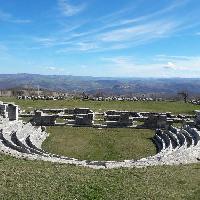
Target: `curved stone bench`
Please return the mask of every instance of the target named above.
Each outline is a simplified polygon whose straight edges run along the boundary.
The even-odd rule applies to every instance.
[[[30,138],[32,134],[33,135],[33,139],[37,134],[40,134],[41,136],[41,132],[37,132],[39,131],[33,127],[32,126],[32,130],[30,130],[30,124],[27,128],[26,125],[21,130],[13,133],[11,137],[11,139],[14,144],[27,150],[27,153],[31,153],[39,155],[42,155],[46,157],[50,157],[63,158],[68,160],[72,160],[71,158],[65,157],[58,155],[49,153],[40,148],[36,147],[33,143],[36,141],[32,142]],[[42,142],[43,140],[44,142],[44,138],[42,138]],[[40,137],[37,137],[37,139],[39,138],[41,139]],[[45,135],[47,134],[42,134]],[[45,137],[46,139],[46,136]]]
[[[14,132],[10,133],[4,132],[3,131],[0,133],[0,137],[1,139],[3,144],[7,147],[22,153],[26,153],[28,154],[31,152],[25,148],[22,147],[17,145],[14,143],[13,142],[11,138],[13,133]]]
[[[1,152],[5,153],[5,154],[13,156],[17,158],[23,158],[32,159],[32,155],[30,154],[23,153],[20,148],[15,148],[17,147],[11,148],[14,146],[5,140],[5,139],[2,135],[1,133],[0,142],[0,146]],[[35,158],[36,160],[36,157]]]
[[[181,130],[173,126],[170,126],[169,129],[172,133],[176,134]]]
[[[175,149],[179,147],[180,147],[179,141],[176,135],[177,134],[175,134],[170,131],[167,132],[167,133],[170,139],[172,144],[172,148]]]
[[[38,152],[42,155],[52,157],[54,157],[67,160],[78,160],[76,159],[64,156],[62,156],[54,154],[47,152],[44,150],[40,148],[39,148],[33,144],[31,140],[30,141],[30,136],[28,136],[25,141],[28,147]]]
[[[11,137],[12,142],[18,146],[24,149],[25,149],[31,153],[36,154],[42,155],[44,152],[41,152],[36,149],[31,148],[27,145],[25,144],[27,143],[24,143],[18,139],[17,134],[16,136],[16,132],[14,132]]]
[[[167,148],[171,146],[171,140],[170,139],[166,133],[162,133],[161,135],[160,133],[160,137],[164,140],[165,144],[166,149]]]
[[[196,146],[198,142],[197,136],[193,131],[193,130],[184,129],[190,134],[190,135],[193,139],[193,146]]]
[[[160,137],[160,135],[159,137],[156,133],[155,135],[152,139],[154,143],[155,144],[157,149],[157,153],[161,152],[163,149],[164,147],[165,149],[165,145],[164,142]]]
[[[181,133],[179,132],[176,134],[179,141],[180,147],[184,145],[186,141],[185,136]]]
[[[195,128],[191,128],[188,126],[184,128],[192,135],[192,136],[194,140],[194,145],[198,145],[197,144],[200,139],[200,131],[199,131]]]
[[[84,161],[80,161],[76,159],[70,158],[71,159],[66,159],[48,156],[43,154],[41,155],[33,154],[27,151],[25,151],[20,147],[15,145],[11,142],[4,138],[4,137],[1,133],[0,137],[1,143],[1,151],[6,154],[13,156],[17,158],[20,158],[34,160],[41,160],[53,162],[57,162],[69,164],[82,165],[86,165],[86,162]],[[101,167],[100,165],[99,167]]]
[[[159,152],[155,155],[144,158],[137,160],[111,161],[95,161],[79,160],[74,158],[70,158],[63,156],[52,154],[45,151],[41,148],[41,145],[48,135],[39,128],[34,127],[29,124],[24,125],[21,121],[10,122],[0,118],[0,129],[2,129],[0,137],[0,151],[15,157],[18,158],[34,160],[39,160],[62,163],[93,168],[98,169],[128,167],[141,167],[157,165],[163,165],[184,164],[198,162],[196,159],[200,157],[200,153],[199,132],[196,130],[190,129],[190,131],[186,130],[180,131],[179,129],[171,128],[172,131],[158,131],[153,138]]]
[[[194,144],[194,142],[192,136],[185,130],[181,130],[181,133],[185,136],[187,144],[187,147],[189,147]]]

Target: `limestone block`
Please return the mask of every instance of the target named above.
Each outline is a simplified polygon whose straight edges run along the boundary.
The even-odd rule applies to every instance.
[[[75,118],[75,123],[76,125],[85,126],[83,125],[87,126],[91,126],[93,123],[93,114],[78,114],[80,115],[76,115]]]

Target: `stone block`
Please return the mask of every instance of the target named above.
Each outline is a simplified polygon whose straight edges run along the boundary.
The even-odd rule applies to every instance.
[[[12,104],[8,104],[7,108],[8,116],[8,117],[10,121],[17,120],[18,120],[18,114],[19,110],[17,105]]]
[[[91,126],[93,123],[93,114],[78,114],[80,115],[76,115],[75,118],[75,125],[82,126]]]

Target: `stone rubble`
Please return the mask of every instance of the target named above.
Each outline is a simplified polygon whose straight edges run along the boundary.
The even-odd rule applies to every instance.
[[[164,129],[168,128],[171,124],[176,123],[180,123],[185,122],[185,124],[190,124],[190,125],[194,124],[194,115],[176,115],[178,116],[173,115],[169,112],[165,113],[141,112],[125,111],[109,110],[105,112],[100,113],[98,112],[94,112],[87,108],[79,108],[69,109],[66,108],[62,109],[45,109],[37,110],[27,113],[21,112],[19,117],[27,117],[31,118],[32,125],[37,126],[83,126],[104,128],[108,127],[112,128],[112,127],[145,128],[155,129],[158,128]],[[138,127],[137,122],[141,122]]]

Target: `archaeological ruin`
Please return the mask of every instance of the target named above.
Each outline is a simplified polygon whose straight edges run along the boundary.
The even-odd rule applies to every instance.
[[[102,113],[94,112],[88,108],[79,108],[69,109],[65,108],[61,109],[43,109],[28,113],[21,112],[18,106],[12,103],[6,103],[0,102],[0,152],[18,158],[33,160],[42,160],[46,161],[70,164],[98,169],[105,169],[125,167],[143,167],[157,165],[175,165],[200,162],[200,133],[199,129],[200,125],[200,111],[195,111],[195,115],[178,115],[176,116],[170,113],[155,113],[145,112],[123,111],[110,110]],[[79,160],[75,158],[67,157],[61,155],[57,155],[44,151],[41,147],[42,143],[48,137],[48,133],[45,130],[44,126],[72,126],[102,128],[113,127],[122,128],[146,128],[155,130],[155,134],[152,140],[156,146],[158,154],[137,160],[111,161],[97,161]],[[21,119],[27,117],[31,118],[30,123],[24,123]],[[182,123],[182,127],[178,128],[174,127],[172,123]],[[139,126],[137,122],[140,122]]]

